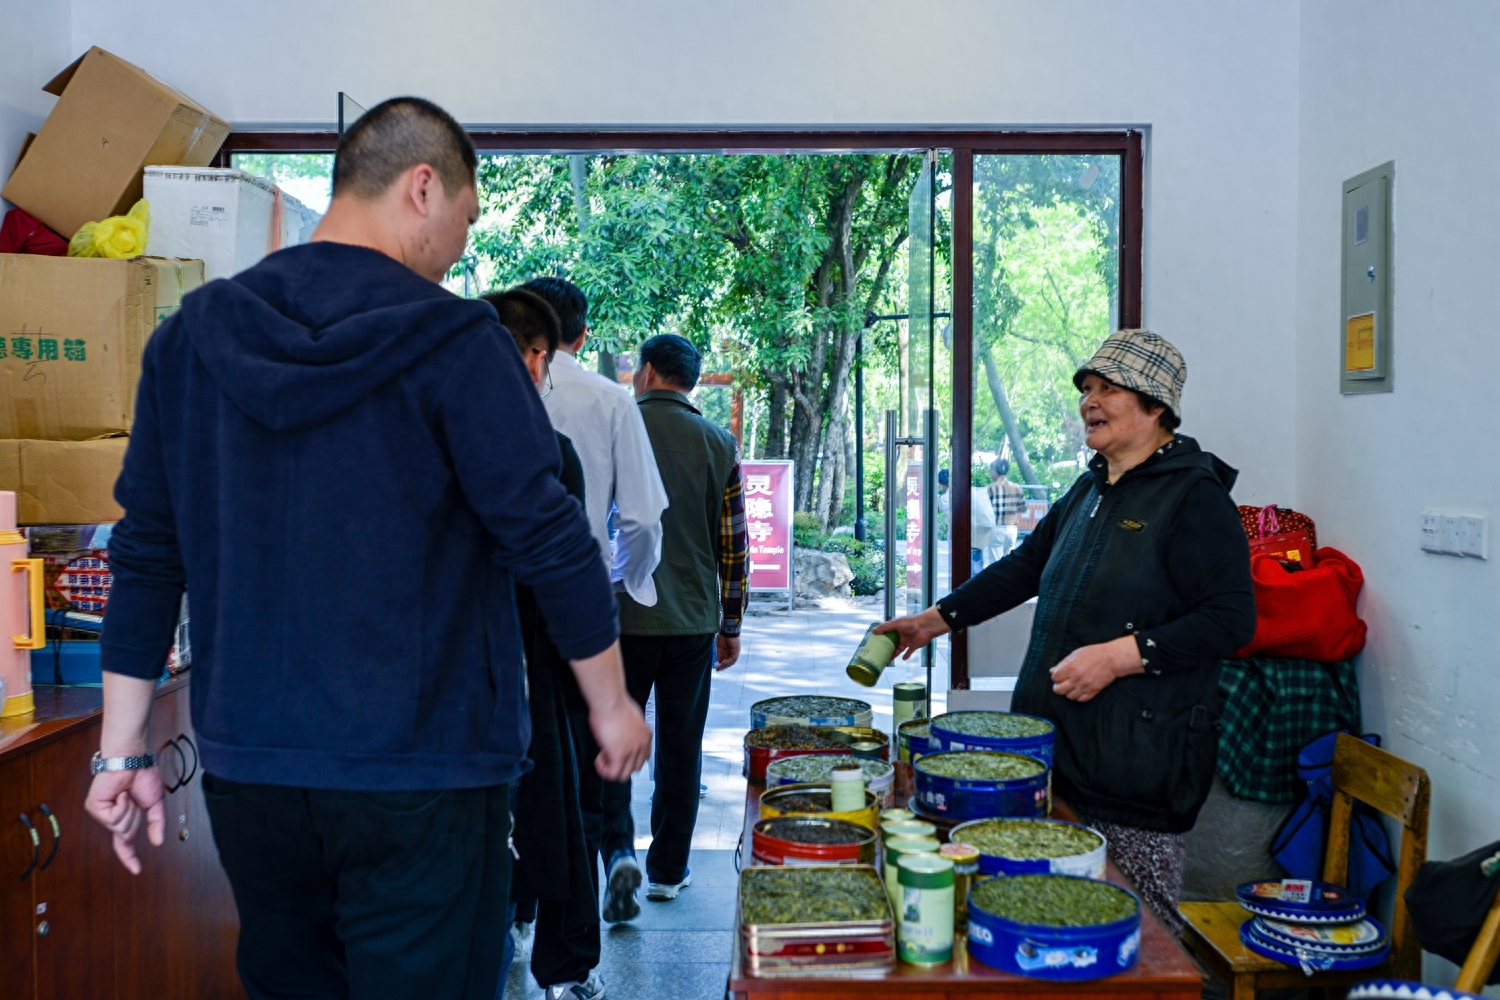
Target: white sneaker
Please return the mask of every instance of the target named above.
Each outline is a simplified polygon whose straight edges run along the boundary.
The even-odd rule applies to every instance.
[[[606,993],[602,979],[594,969],[584,983],[569,983],[550,986],[546,991],[547,1000],[604,1000]]]
[[[681,890],[690,885],[691,878],[690,871],[685,871],[683,879],[678,883],[666,883],[648,882],[647,899],[655,901],[670,901],[676,899]]]
[[[533,949],[535,924],[530,922],[515,921],[512,925],[510,932],[514,949],[514,961],[523,963],[529,962]]]

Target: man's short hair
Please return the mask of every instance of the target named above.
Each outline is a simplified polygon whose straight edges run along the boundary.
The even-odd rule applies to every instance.
[[[1008,475],[1010,464],[1009,460],[1004,457],[997,457],[991,464],[990,469],[993,475],[998,476],[1004,476]]]
[[[423,163],[432,167],[442,181],[447,198],[453,198],[462,188],[474,186],[477,158],[474,147],[463,127],[449,114],[431,101],[415,97],[397,97],[383,102],[365,112],[340,138],[335,158],[332,189],[334,195],[349,194],[368,200],[381,196],[406,171]]]
[[[561,277],[545,276],[529,280],[519,287],[534,293],[547,301],[555,311],[562,325],[563,343],[575,343],[583,333],[587,323],[588,301],[585,294],[575,284]]]
[[[555,311],[545,299],[524,287],[517,287],[505,291],[488,293],[480,297],[495,307],[501,324],[509,331],[523,355],[531,349],[542,348],[550,360],[561,341],[561,325]]]
[[[650,363],[662,379],[684,391],[691,391],[697,384],[701,367],[701,356],[697,350],[686,338],[671,334],[661,334],[650,338],[641,344],[639,351],[640,366]]]

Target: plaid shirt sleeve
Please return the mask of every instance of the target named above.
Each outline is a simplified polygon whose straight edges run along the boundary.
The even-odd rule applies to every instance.
[[[718,562],[722,605],[722,615],[719,633],[726,636],[738,636],[748,595],[748,537],[743,492],[743,479],[740,465],[735,463],[725,489],[720,518]]]

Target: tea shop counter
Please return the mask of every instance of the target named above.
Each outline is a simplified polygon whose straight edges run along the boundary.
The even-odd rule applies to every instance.
[[[188,711],[189,679],[185,675],[158,686],[148,735],[167,784],[165,843],[153,848],[142,834],[137,843],[144,871],[132,877],[115,858],[108,833],[84,812],[84,800],[91,782],[88,763],[99,745],[103,690],[95,686],[37,686],[35,713],[0,721],[0,997],[208,1000],[244,998],[233,961],[239,928],[231,890],[218,862],[201,789],[201,769]]]
[[[1198,967],[1147,907],[1142,907],[1140,957],[1135,967],[1121,974],[1087,982],[1054,982],[1023,977],[995,970],[969,957],[965,938],[956,935],[953,961],[927,969],[899,962],[895,972],[839,977],[803,977],[757,978],[744,974],[741,944],[737,930],[727,993],[732,1000],[800,1000],[897,996],[910,1000],[944,1000],[982,996],[1029,997],[1053,997],[1059,994],[1087,994],[1090,998],[1129,997],[1138,1000],[1199,1000],[1204,982]],[[751,853],[752,829],[759,816],[760,787],[747,785],[743,837],[738,861],[741,868],[754,864]],[[1129,888],[1130,884],[1111,862],[1107,865],[1106,879]],[[1063,802],[1054,801],[1052,816],[1071,820],[1075,818]]]

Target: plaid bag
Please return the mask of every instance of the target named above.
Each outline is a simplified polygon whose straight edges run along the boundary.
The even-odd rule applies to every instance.
[[[1317,546],[1316,528],[1312,519],[1304,514],[1272,504],[1265,508],[1248,505],[1239,505],[1238,509],[1247,537],[1253,543],[1262,536],[1261,523],[1264,512],[1269,510],[1276,526],[1272,529],[1272,533],[1302,532],[1306,534],[1309,542],[1310,550],[1315,550]]]

